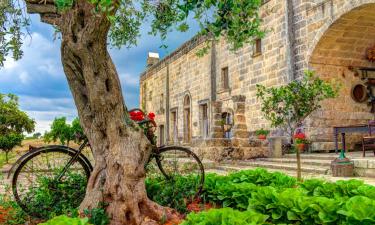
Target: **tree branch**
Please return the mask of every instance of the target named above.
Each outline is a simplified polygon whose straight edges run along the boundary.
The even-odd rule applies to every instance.
[[[27,12],[31,14],[39,13],[40,14],[45,14],[47,13],[52,14],[57,14],[57,7],[55,5],[51,4],[34,4],[26,2],[27,8]]]

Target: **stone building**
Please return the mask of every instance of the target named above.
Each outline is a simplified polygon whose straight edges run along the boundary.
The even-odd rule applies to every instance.
[[[253,136],[255,130],[268,127],[267,121],[262,118],[259,102],[256,98],[256,84],[271,86],[283,85],[294,79],[298,79],[306,69],[314,70],[322,78],[326,80],[334,79],[342,84],[338,99],[324,101],[322,109],[310,116],[304,125],[305,131],[312,142],[311,151],[325,151],[333,149],[333,126],[365,123],[374,118],[368,98],[361,98],[361,93],[355,93],[357,100],[353,99],[353,86],[359,88],[375,78],[375,63],[366,58],[368,49],[375,46],[375,0],[270,0],[264,2],[259,12],[263,20],[262,26],[267,32],[263,39],[255,40],[253,45],[248,45],[235,52],[229,51],[229,45],[223,40],[213,44],[208,54],[198,58],[196,52],[204,45],[205,39],[201,37],[194,37],[161,61],[156,54],[149,55],[147,69],[140,77],[140,103],[143,110],[156,112],[157,116],[159,143],[189,145],[196,151],[212,159],[219,159],[226,156],[234,158],[250,158],[267,156],[268,152],[267,143],[256,140]],[[360,137],[353,135],[346,140],[353,146]]]

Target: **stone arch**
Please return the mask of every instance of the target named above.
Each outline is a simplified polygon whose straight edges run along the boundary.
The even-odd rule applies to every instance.
[[[357,69],[364,68],[371,68],[375,69],[375,63],[369,61],[366,57],[366,50],[375,45],[375,3],[363,3],[371,1],[347,1],[347,6],[342,8],[342,11],[336,14],[334,22],[326,23],[319,31],[313,43],[314,48],[310,48],[310,54],[307,61],[309,68],[315,71],[324,80],[334,80],[342,85],[339,95],[335,100],[326,100],[320,110],[309,117],[306,122],[306,126],[308,134],[314,142],[312,146],[312,151],[331,150],[334,148],[333,141],[333,126],[344,126],[358,124],[364,124],[375,117],[370,111],[371,107],[364,103],[358,103],[353,100],[351,96],[351,92],[353,85],[366,82]],[[350,135],[347,140],[350,144],[350,148],[354,148],[354,144],[360,140],[361,135]]]
[[[183,104],[183,134],[184,142],[186,143],[190,143],[192,138],[192,101],[191,94],[188,92],[187,91],[184,95]]]
[[[312,40],[307,48],[306,59],[310,60],[310,58],[313,54],[313,50],[314,51],[324,35],[335,26],[341,22],[343,18],[348,17],[354,13],[361,13],[361,11],[366,11],[369,13],[373,13],[375,2],[374,0],[361,0],[353,1],[335,0],[331,0],[333,1],[332,5],[336,5],[337,7],[335,12],[331,14],[330,19],[322,18],[321,21],[309,21],[312,23],[314,22],[318,24],[323,23],[318,30],[313,32],[307,32],[312,36],[313,36]],[[309,17],[314,17],[315,15],[313,14]],[[309,19],[312,20],[314,19]]]

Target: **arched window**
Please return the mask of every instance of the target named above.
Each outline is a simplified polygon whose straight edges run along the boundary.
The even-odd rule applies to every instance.
[[[184,99],[184,104],[183,102],[184,108],[183,106],[184,114],[184,142],[186,143],[190,143],[191,139],[191,109],[190,107],[191,103],[190,96],[188,95],[186,95]]]

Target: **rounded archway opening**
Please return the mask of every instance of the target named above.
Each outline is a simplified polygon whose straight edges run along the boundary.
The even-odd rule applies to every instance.
[[[315,47],[309,60],[309,67],[316,72],[316,74],[324,80],[338,82],[342,85],[338,97],[332,100],[327,100],[322,104],[322,108],[311,116],[307,122],[308,134],[315,143],[312,147],[314,151],[322,151],[332,150],[333,146],[333,126],[348,126],[360,124],[366,124],[370,120],[374,119],[374,115],[371,111],[372,105],[368,103],[368,93],[363,93],[367,89],[369,80],[373,80],[375,85],[375,63],[368,58],[368,51],[375,46],[375,4],[366,4],[350,11],[339,18],[328,28]],[[361,134],[352,134],[347,136],[347,141],[350,145],[349,148],[353,148],[356,143],[360,141]]]

